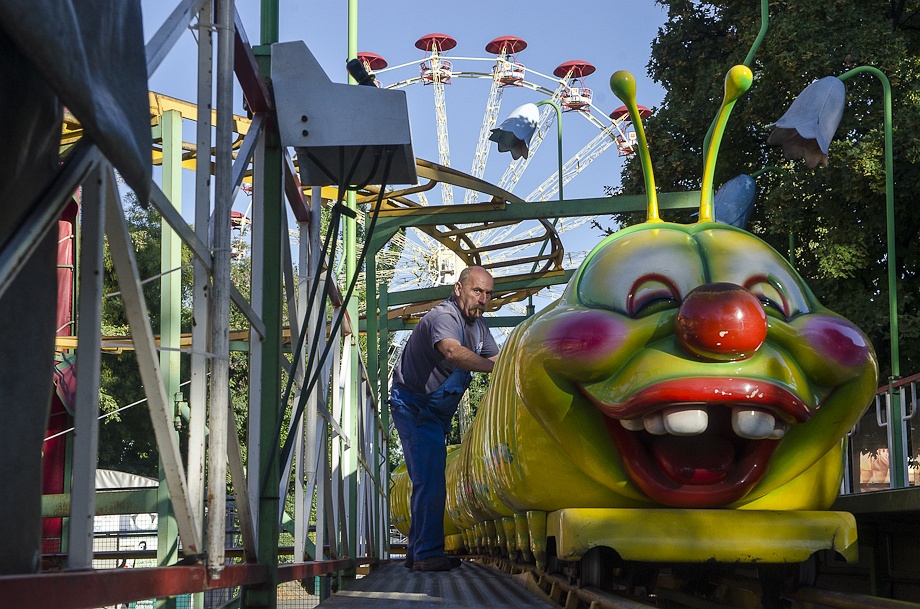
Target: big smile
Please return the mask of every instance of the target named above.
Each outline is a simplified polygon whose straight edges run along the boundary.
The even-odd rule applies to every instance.
[[[771,383],[748,379],[690,378],[666,381],[643,389],[622,403],[612,404],[599,399],[589,387],[579,388],[605,415],[609,432],[620,451],[623,462],[635,484],[654,501],[676,507],[716,507],[738,501],[761,479],[774,449],[791,425],[808,421],[811,408],[789,390]]]

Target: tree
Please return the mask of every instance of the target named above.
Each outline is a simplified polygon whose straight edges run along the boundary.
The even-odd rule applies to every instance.
[[[157,448],[138,367],[136,355],[132,350],[119,353],[104,353],[101,362],[100,385],[100,408],[103,413],[109,413],[100,427],[99,450],[99,466],[153,477],[157,476]],[[123,208],[134,248],[139,275],[143,279],[160,274],[160,216],[152,209],[145,209],[139,205],[133,193],[125,196]],[[107,295],[103,301],[102,318],[104,335],[129,335],[130,331],[123,302],[116,294],[120,290],[110,252],[107,246],[104,252],[103,292]],[[151,326],[156,334],[160,324],[159,308],[160,286],[158,281],[150,281],[143,284],[144,295],[149,308]],[[183,266],[183,300],[182,329],[189,332],[191,323],[190,300],[191,270]],[[183,250],[183,263],[188,262],[191,255],[188,250]],[[115,410],[129,405],[135,405],[116,413]],[[183,358],[183,369],[187,368],[187,359]]]
[[[920,346],[909,340],[920,332],[917,310],[920,215],[913,211],[913,194],[920,185],[920,141],[913,136],[920,128],[920,52],[920,32],[907,26],[906,15],[894,11],[896,3],[880,0],[810,2],[803,0],[787,0],[770,2],[770,27],[751,67],[755,76],[753,88],[736,104],[721,146],[715,184],[771,166],[779,168],[757,176],[758,202],[748,228],[785,255],[794,237],[794,264],[823,303],[857,323],[871,338],[879,355],[881,379],[890,372],[883,145],[882,88],[871,75],[859,75],[847,81],[847,107],[830,151],[830,167],[807,171],[802,163],[783,160],[781,149],[765,146],[771,124],[780,118],[798,93],[816,79],[830,75],[837,76],[858,65],[873,65],[889,76],[893,88],[896,238],[901,358],[901,369],[910,372],[920,369]],[[724,76],[731,66],[743,62],[760,28],[760,4],[749,0],[657,0],[668,9],[668,19],[653,42],[648,74],[666,89],[665,99],[645,124],[657,183],[662,192],[700,188],[703,140],[721,101]],[[633,159],[624,168],[620,193],[640,193],[644,188],[638,159]],[[645,218],[618,216],[616,222],[632,224]],[[665,218],[688,221],[687,215]]]

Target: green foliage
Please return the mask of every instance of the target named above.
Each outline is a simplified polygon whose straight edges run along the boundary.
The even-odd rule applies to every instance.
[[[830,152],[830,167],[808,170],[801,161],[786,161],[779,148],[765,146],[771,124],[780,118],[798,93],[817,78],[841,74],[860,65],[876,66],[890,78],[893,92],[896,238],[900,332],[901,370],[910,373],[920,368],[920,345],[906,339],[920,333],[917,317],[920,215],[913,211],[913,194],[920,184],[920,110],[920,31],[908,27],[911,14],[892,15],[893,4],[885,0],[828,0],[817,3],[804,0],[770,1],[770,27],[751,67],[755,77],[753,88],[736,103],[724,137],[716,170],[716,186],[737,175],[772,166],[782,169],[757,176],[758,198],[748,229],[787,255],[791,234],[794,239],[794,263],[820,300],[867,331],[879,355],[882,379],[889,374],[887,254],[882,86],[871,74],[860,74],[846,81],[847,107]],[[700,188],[702,176],[702,142],[721,101],[724,77],[731,66],[743,62],[760,28],[760,3],[747,0],[657,0],[668,9],[668,20],[654,41],[647,73],[666,89],[665,99],[645,124],[657,183],[662,192]],[[631,194],[644,191],[639,161],[633,158],[625,167],[619,192]],[[645,218],[620,216],[615,221],[629,225]],[[688,221],[672,213],[665,220]]]
[[[153,477],[157,476],[157,448],[134,350],[120,353],[104,353],[101,362],[100,385],[100,411],[110,413],[129,405],[137,404],[104,418],[100,428],[99,451],[99,466]],[[133,245],[139,275],[142,281],[160,274],[160,216],[152,208],[146,209],[139,205],[132,192],[124,200],[124,213]],[[107,246],[104,251],[103,299],[102,316],[103,333],[107,335],[126,335],[130,333],[125,309],[121,297],[116,294],[120,290],[110,252]],[[181,329],[187,333],[191,327],[191,253],[183,248],[182,261],[182,306]],[[159,308],[160,290],[159,281],[154,280],[143,283],[143,291],[148,307],[151,326],[155,334],[159,332],[160,322]],[[183,377],[187,378],[188,359],[184,357],[182,361]]]

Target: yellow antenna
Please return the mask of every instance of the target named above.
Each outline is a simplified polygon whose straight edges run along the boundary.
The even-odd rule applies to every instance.
[[[736,65],[731,68],[725,78],[724,91],[724,98],[715,122],[712,136],[708,148],[705,152],[700,210],[699,215],[699,222],[710,222],[714,220],[713,192],[713,184],[716,160],[721,141],[727,121],[736,100],[751,87],[753,80],[753,74],[748,66]]]
[[[639,113],[636,100],[636,83],[632,74],[622,70],[614,73],[610,79],[610,87],[615,94],[626,106],[636,133],[639,147],[639,156],[644,175],[647,197],[647,222],[661,222],[659,211],[653,171],[644,130]]]

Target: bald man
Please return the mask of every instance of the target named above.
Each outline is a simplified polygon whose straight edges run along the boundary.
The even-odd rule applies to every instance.
[[[493,278],[483,267],[468,267],[461,272],[451,297],[431,309],[412,332],[393,375],[393,385],[390,396],[390,412],[399,434],[409,475],[413,485],[410,508],[411,520],[405,566],[416,571],[445,571],[459,565],[459,559],[444,556],[444,533],[446,438],[450,430],[452,418],[471,380],[471,372],[492,372],[498,348],[482,315],[493,293]]]

